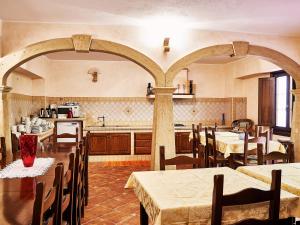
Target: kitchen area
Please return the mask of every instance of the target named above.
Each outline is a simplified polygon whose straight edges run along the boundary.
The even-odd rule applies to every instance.
[[[28,62],[22,66],[24,72],[14,71],[9,78],[8,82],[13,88],[10,99],[11,114],[10,119],[12,133],[36,133],[41,141],[47,143],[52,141],[51,137],[54,131],[54,122],[69,121],[69,123],[58,127],[57,134],[61,134],[67,132],[74,133],[77,127],[82,128],[79,133],[83,137],[90,131],[89,146],[90,161],[149,161],[151,157],[153,111],[155,98],[153,93],[154,79],[149,73],[129,60],[116,56],[104,53],[78,53],[63,52],[46,54]],[[194,63],[180,72],[174,82],[175,90],[173,96],[173,104],[176,154],[191,153],[192,147],[189,137],[192,124],[215,125],[228,127],[235,118],[246,118],[249,111],[247,104],[249,99],[237,88],[234,93],[225,87],[230,82],[238,83],[242,89],[246,80],[235,78],[229,68],[243,64],[243,60],[229,63],[218,60],[214,64],[210,64],[206,61]],[[56,71],[56,76],[52,75],[50,71]],[[36,75],[29,77],[27,72]],[[256,68],[259,72],[263,68]]]

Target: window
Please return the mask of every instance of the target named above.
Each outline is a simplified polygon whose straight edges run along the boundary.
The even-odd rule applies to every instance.
[[[279,71],[272,73],[272,77],[276,78],[275,79],[275,120],[274,133],[276,134],[289,136],[290,135],[291,127],[291,121],[292,105],[291,90],[294,82],[292,82],[292,78],[284,71]]]

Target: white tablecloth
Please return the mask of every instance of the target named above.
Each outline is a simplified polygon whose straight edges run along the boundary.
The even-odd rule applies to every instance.
[[[39,176],[44,174],[54,162],[54,158],[36,158],[32,167],[24,167],[22,160],[20,159],[13,162],[0,171],[0,178],[15,178],[30,177],[34,177]]]
[[[210,224],[211,215],[213,184],[213,177],[217,174],[224,174],[224,194],[234,193],[246,188],[252,187],[269,190],[270,186],[263,182],[226,167],[220,168],[197,169],[185,170],[150,171],[146,172],[133,172],[126,185],[126,188],[133,188],[135,193],[145,209],[150,219],[157,225],[195,225]],[[224,224],[231,224],[245,217],[253,217],[264,218],[268,216],[268,203],[262,203],[243,206],[229,207],[225,207],[223,217]],[[299,197],[287,192],[281,191],[281,202],[280,217],[285,218],[292,216],[300,216],[299,203]]]
[[[225,158],[229,157],[231,153],[243,153],[244,151],[244,140],[240,140],[239,138],[239,134],[231,132],[216,132],[215,137],[216,135],[216,144],[217,150],[224,154]],[[283,145],[279,142],[270,140],[269,143],[269,152],[277,151],[280,152],[284,153],[287,151],[286,150]],[[205,137],[205,132],[200,132],[200,136],[201,144],[205,145],[206,142]],[[257,148],[257,143],[249,143],[248,146],[248,150],[252,150]],[[189,137],[190,137],[190,141],[192,138],[192,132]]]
[[[278,169],[282,170],[282,189],[294,194],[298,196],[300,196],[300,163],[289,163],[287,164],[279,164],[269,165],[249,166],[239,167],[237,170],[250,176],[265,182],[267,183],[271,183],[271,171],[274,169]]]

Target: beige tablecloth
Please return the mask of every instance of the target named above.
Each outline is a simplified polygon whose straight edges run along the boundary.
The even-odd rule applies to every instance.
[[[239,138],[239,134],[230,132],[217,132],[215,133],[216,139],[216,144],[217,150],[224,154],[225,158],[229,157],[231,153],[243,153],[244,151],[244,140],[240,140]],[[277,141],[274,141],[270,140],[269,143],[269,152],[278,151],[283,153],[287,152],[286,151],[283,145]],[[200,132],[200,139],[202,144],[205,145],[206,142],[205,137],[205,132]],[[248,146],[248,150],[252,150],[258,147],[256,143],[249,143]],[[192,132],[189,137],[190,137],[190,141],[193,137],[192,138]]]
[[[270,186],[258,180],[226,167],[220,168],[197,169],[183,170],[152,171],[144,172],[133,172],[126,184],[126,188],[133,188],[135,193],[145,209],[150,219],[157,225],[195,225],[210,224],[211,215],[213,184],[213,176],[217,174],[224,174],[225,179],[224,186],[224,190],[225,194],[234,193],[246,188],[252,187],[269,190]],[[224,224],[231,224],[246,217],[254,217],[263,218],[268,215],[268,204],[265,203],[242,206],[230,207],[225,207],[223,216]],[[280,216],[283,218],[300,215],[299,211],[299,197],[287,192],[282,191],[281,196],[281,203]]]
[[[294,194],[298,196],[300,196],[300,163],[291,163],[287,164],[279,164],[269,165],[253,166],[249,166],[239,167],[237,170],[250,176],[265,182],[267,183],[271,183],[271,171],[274,169],[281,169],[282,171],[282,189]]]

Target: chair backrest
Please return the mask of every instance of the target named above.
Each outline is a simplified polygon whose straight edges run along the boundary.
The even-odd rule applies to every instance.
[[[74,224],[80,224],[81,216],[81,203],[82,199],[80,199],[84,196],[81,196],[82,180],[83,175],[84,171],[84,164],[82,154],[82,149],[78,148],[76,149],[75,160],[74,178],[74,182],[73,201],[73,210],[72,215],[73,213],[73,217],[72,219]]]
[[[73,202],[74,182],[74,174],[75,170],[74,166],[75,162],[75,154],[70,152],[69,157],[69,164],[68,169],[63,177],[62,194],[61,204],[60,211],[59,215],[61,215],[61,219],[68,222],[68,224],[72,224],[72,220]]]
[[[262,190],[254,188],[248,188],[241,191],[237,193],[226,195],[223,194],[224,179],[224,175],[215,175],[214,178],[213,201],[212,204],[212,213],[211,224],[217,225],[221,225],[222,217],[222,212],[223,206],[229,206],[240,205],[251,204],[269,201],[269,218],[265,220],[245,219],[234,224],[240,225],[253,224],[262,225],[279,224],[280,195],[281,177],[281,170],[272,170],[272,181],[271,186],[269,191]]]
[[[278,142],[280,142],[285,148],[288,155],[289,159],[288,158],[289,163],[294,163],[295,161],[294,143],[288,140],[278,140]]]
[[[205,146],[206,150],[205,150],[207,155],[212,155],[214,159],[214,165],[212,166],[216,167],[217,165],[216,163],[218,154],[216,146],[215,129],[211,128],[211,133],[207,132],[209,131],[209,127],[206,127],[205,130],[206,145]]]
[[[192,124],[192,132],[193,136],[192,143],[192,149],[193,157],[196,158],[198,146],[201,142],[200,140],[200,136],[199,131],[200,133],[200,128],[198,124],[197,126],[194,124]]]
[[[258,160],[258,165],[279,163],[289,163],[290,156],[288,152],[284,153],[278,152],[276,151],[265,154],[263,152],[263,146],[262,144],[258,144],[257,152]]]
[[[44,183],[38,183],[36,187],[36,196],[33,209],[32,225],[42,225],[45,219],[45,222],[46,220],[48,225],[54,225],[59,224],[58,220],[60,195],[61,187],[62,184],[63,168],[61,165],[57,165],[55,169],[55,176],[54,180],[53,185],[48,193],[45,195],[44,191],[45,193],[44,187],[45,187]]]
[[[194,158],[187,156],[183,155],[174,157],[174,158],[169,159],[165,159],[165,148],[164,146],[160,146],[160,170],[165,170],[165,166],[170,165],[193,165],[193,168],[201,168],[203,164],[203,160],[201,157],[201,153],[199,148],[198,150],[198,157]]]
[[[55,147],[58,146],[63,147],[78,146],[79,144],[79,130],[77,126],[75,134],[74,134],[69,133],[57,134],[57,129],[55,129],[53,136],[53,143]],[[73,142],[59,142],[56,140],[60,138],[71,138],[76,140]]]
[[[258,152],[257,153],[257,149],[249,150],[248,148],[248,144],[251,143],[257,143],[257,148],[261,147],[261,149],[263,148],[262,145],[263,147],[262,143],[264,139],[263,139],[260,137],[255,137],[251,139],[249,139],[249,134],[246,130],[244,133],[244,143],[243,160],[243,165],[245,165],[245,167],[248,163],[248,156],[254,155],[257,156]]]
[[[259,132],[258,135],[258,137],[262,137],[265,138],[265,154],[267,154],[269,150],[269,144],[270,136],[270,132],[271,131],[267,130],[263,132]]]
[[[0,137],[0,147],[2,158],[5,158],[6,156],[6,148],[5,137]]]

